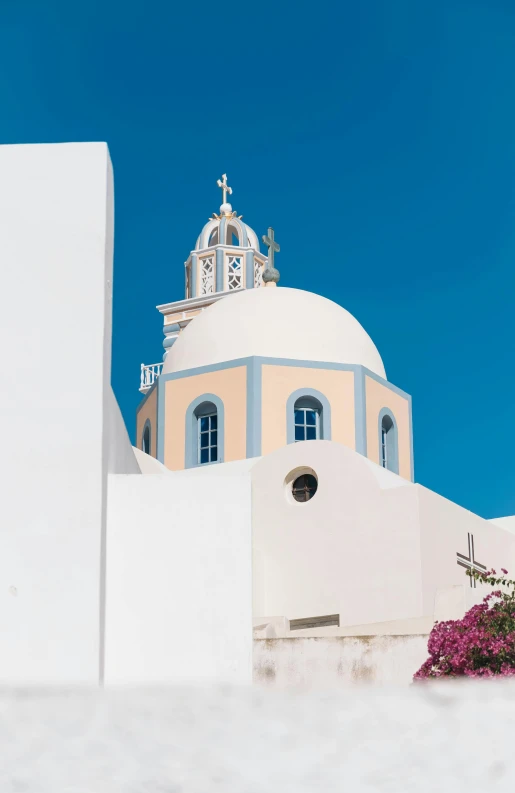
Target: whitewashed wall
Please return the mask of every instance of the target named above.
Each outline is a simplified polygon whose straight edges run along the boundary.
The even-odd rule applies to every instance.
[[[397,688],[357,687],[352,689],[298,692],[222,686],[158,688],[150,690],[38,692],[30,697],[26,692],[2,691],[0,695],[0,730],[2,737],[2,793],[151,793],[181,791],[189,793],[424,793],[510,793],[514,788],[513,736],[515,731],[515,685],[511,682],[474,681],[468,685],[453,682]]]
[[[107,684],[128,683],[159,684],[189,680],[229,680],[233,682],[250,682],[252,674],[252,599],[250,478],[242,476],[206,477],[164,475],[147,476],[110,476],[107,547],[106,678]]]
[[[421,539],[421,565],[423,592],[423,601],[426,614],[433,608],[435,588],[443,588],[452,585],[465,585],[465,607],[469,608],[472,604],[482,599],[492,588],[488,585],[479,585],[474,589],[469,586],[470,582],[463,568],[457,565],[457,552],[468,555],[468,534],[473,535],[475,560],[490,568],[494,567],[499,574],[502,567],[507,568],[510,573],[515,573],[515,540],[512,532],[505,527],[484,519],[426,488],[417,485],[419,504],[419,515]]]
[[[427,658],[427,635],[395,636],[379,636],[299,638],[254,639],[254,681],[258,683],[281,688],[295,686],[336,689],[362,683],[397,685],[408,685],[412,682],[413,676]]]
[[[368,460],[343,445],[326,441],[312,441],[286,446],[261,459],[252,469],[253,493],[254,577],[254,616],[283,616],[290,619],[339,613],[342,625],[382,622],[423,615],[421,599],[419,524],[416,486],[386,471],[386,489],[382,489]],[[289,473],[304,466],[312,467],[318,477],[318,492],[309,503],[295,503],[285,480]],[[379,474],[385,473],[376,465]]]
[[[466,587],[457,611],[477,602],[491,589],[487,586],[471,590],[464,569],[457,565],[457,552],[468,554],[468,534],[473,534],[476,559],[489,567],[515,569],[515,544],[513,533],[500,525],[487,521],[423,487],[408,482],[374,464],[342,445],[325,441],[313,441],[282,448],[259,460],[251,470],[253,483],[254,617],[285,617],[289,619],[339,614],[341,626],[386,622],[427,616],[434,614],[436,594],[454,587]],[[295,503],[285,480],[293,470],[303,471],[303,467],[314,469],[318,477],[318,492],[309,503]]]
[[[111,164],[106,144],[0,146],[0,260],[2,283],[0,291],[0,415],[2,419],[0,542],[0,683],[97,683],[101,673],[102,637],[102,543],[106,514],[106,480],[109,441],[106,429],[110,368],[113,223],[113,194]]]

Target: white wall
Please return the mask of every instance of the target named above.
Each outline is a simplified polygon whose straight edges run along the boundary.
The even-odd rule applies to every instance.
[[[107,546],[106,679],[107,684],[126,683],[154,684],[194,680],[249,682],[252,674],[252,599],[250,478],[243,476],[179,476],[167,474],[148,476],[110,476]]]
[[[311,442],[284,447],[262,459],[252,468],[253,496],[254,569],[254,615],[256,619],[266,615],[284,616],[290,619],[340,613],[341,626],[382,622],[422,615],[420,557],[417,494],[413,485],[397,476],[401,486],[383,490],[368,461],[343,445],[326,441]],[[318,475],[318,492],[309,503],[296,503],[288,494],[285,479],[291,471],[302,466],[312,467]]]
[[[465,586],[465,608],[469,608],[473,603],[481,600],[492,588],[488,585],[478,585],[475,589],[470,587],[470,581],[462,567],[457,564],[457,552],[468,555],[468,534],[472,533],[474,540],[475,559],[489,568],[494,568],[499,574],[501,567],[507,568],[510,573],[515,571],[515,540],[512,532],[501,526],[486,520],[433,492],[421,486],[417,485],[421,539],[423,600],[425,613],[431,613],[434,606],[435,590],[452,586]]]
[[[42,694],[3,690],[0,695],[0,728],[2,736],[2,793],[154,793],[180,790],[189,793],[394,793],[510,793],[514,788],[513,736],[515,731],[515,687],[512,681],[473,681],[468,684],[452,681],[399,688],[360,687],[301,692],[219,686],[100,692],[59,690]]]
[[[113,391],[109,387],[108,394],[107,416],[108,418],[108,439],[109,443],[108,454],[108,473],[138,474],[142,472],[136,452],[132,446],[129,437],[119,406]],[[141,452],[146,459],[148,456]]]
[[[323,441],[286,446],[260,460],[252,469],[253,492],[254,568],[254,618],[269,616],[296,618],[339,614],[342,627],[427,616],[434,614],[437,592],[469,583],[463,569],[457,565],[457,552],[468,553],[468,532],[474,535],[476,559],[489,567],[515,569],[515,543],[512,532],[474,514],[423,487],[406,482],[339,444]],[[318,476],[318,492],[309,503],[295,503],[289,494],[284,480],[291,471],[302,466],[311,467]],[[456,612],[479,601],[491,588],[479,587],[460,596],[464,606],[452,606]]]
[[[108,447],[106,406],[109,396],[112,272],[112,172],[106,144],[0,146],[0,257],[2,281],[0,292],[0,409],[3,453],[0,457],[1,508],[0,515],[0,683],[94,683],[98,681],[101,651],[102,536],[105,528],[106,478]]]
[[[515,516],[505,516],[507,517],[502,517],[491,519],[488,522],[492,523],[501,527],[515,534]]]
[[[299,638],[254,639],[254,681],[261,684],[272,685],[282,688],[291,686],[337,688],[363,683],[398,685],[410,685],[414,674],[428,657],[427,647],[428,635],[397,636],[383,636]]]

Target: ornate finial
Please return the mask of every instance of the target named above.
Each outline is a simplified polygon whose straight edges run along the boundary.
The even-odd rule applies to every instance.
[[[274,238],[274,231],[272,227],[268,227],[268,235],[263,235],[262,239],[264,243],[268,248],[268,261],[266,269],[264,270],[262,278],[265,284],[277,285],[281,275],[274,265],[274,253],[280,252],[280,247]]]
[[[222,190],[222,207],[230,206],[227,201],[227,193],[232,196],[232,189],[227,183],[227,174],[223,174],[221,179],[217,179],[217,184]],[[232,206],[229,210],[232,211]],[[221,212],[223,211],[221,207]]]

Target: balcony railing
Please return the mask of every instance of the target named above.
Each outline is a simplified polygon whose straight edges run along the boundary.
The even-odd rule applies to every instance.
[[[140,392],[147,392],[154,384],[161,373],[163,365],[162,362],[157,364],[147,365],[141,364],[141,369]]]

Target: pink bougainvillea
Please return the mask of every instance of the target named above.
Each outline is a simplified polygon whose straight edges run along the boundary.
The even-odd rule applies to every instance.
[[[487,677],[515,675],[515,581],[507,579],[507,570],[501,568],[502,575],[498,576],[494,569],[482,573],[468,570],[465,573],[482,583],[504,587],[489,593],[480,604],[473,606],[462,619],[435,623],[428,640],[429,657],[414,676],[414,681],[446,677]]]

